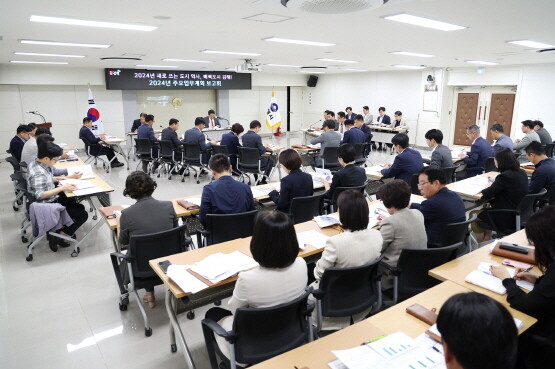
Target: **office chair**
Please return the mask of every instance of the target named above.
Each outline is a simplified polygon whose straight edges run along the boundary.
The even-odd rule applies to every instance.
[[[338,157],[337,153],[338,147],[336,146],[329,146],[324,148],[321,160],[322,161],[321,166],[324,169],[328,169],[333,172],[340,170],[342,168],[338,161]]]
[[[186,176],[192,169],[195,173],[196,184],[200,183],[199,177],[203,170],[207,171],[208,169],[202,160],[203,153],[201,151],[200,145],[197,143],[184,143],[183,146],[184,151],[183,154],[183,164],[185,168],[181,181],[184,182]]]
[[[469,245],[467,250],[462,246],[459,252],[471,252],[472,248],[471,249],[473,239],[469,231],[469,225],[474,222],[477,218],[477,214],[473,214],[468,220],[461,222],[446,224],[437,242],[433,243],[428,243],[428,248],[439,248],[444,247],[455,244],[461,242],[464,246],[465,244]],[[460,253],[456,256],[461,256]]]
[[[157,177],[159,178],[161,174],[162,169],[164,169],[168,175],[168,180],[171,180],[172,174],[180,164],[182,159],[181,150],[173,147],[173,143],[169,140],[160,140],[160,150],[158,160],[160,164],[158,168],[158,172]]]
[[[316,216],[322,215],[323,199],[324,193],[316,195],[303,197],[294,197],[291,201],[289,212],[289,217],[293,220],[294,224],[305,222],[311,220]]]
[[[85,145],[85,151],[87,158],[84,163],[87,164],[94,161],[94,165],[97,166],[97,162],[99,159],[102,163],[103,169],[109,174],[111,166],[111,161],[107,161],[101,158],[104,154],[97,153],[95,154],[91,151],[95,151],[96,148],[100,149],[101,145],[98,143],[91,143],[84,137],[79,137]],[[112,160],[115,160],[115,155],[114,157]]]
[[[154,152],[154,147],[152,143],[148,138],[144,139],[134,138],[136,144],[135,147],[136,147],[135,152],[136,156],[140,159],[135,170],[138,170],[139,166],[144,161],[148,162],[147,169],[147,173],[150,173],[156,160]]]
[[[248,179],[248,184],[251,185],[251,180],[248,174],[253,174],[256,176],[254,185],[256,186],[264,177],[267,181],[270,179],[265,176],[264,172],[261,168],[261,160],[259,152],[257,148],[253,148],[239,147],[238,150],[239,152],[237,160],[237,169],[241,174],[241,179],[244,183],[244,178]]]
[[[328,213],[332,213],[338,210],[336,208],[337,204],[337,200],[339,196],[343,191],[350,190],[355,190],[360,192],[364,195],[366,196],[365,187],[366,189],[367,183],[366,181],[365,183],[359,186],[347,187],[337,187],[335,188],[331,199],[324,199],[325,203],[328,208]]]
[[[248,212],[233,214],[206,214],[205,228],[198,231],[197,236],[198,246],[200,247],[207,246],[241,238],[252,236],[254,225],[254,220],[258,210],[253,210]]]

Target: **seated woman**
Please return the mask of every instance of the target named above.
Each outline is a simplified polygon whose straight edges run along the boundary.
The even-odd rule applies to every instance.
[[[288,302],[300,296],[304,293],[307,283],[307,266],[304,260],[298,256],[299,247],[293,223],[287,215],[278,211],[260,211],[256,218],[250,245],[250,250],[254,260],[258,262],[259,266],[251,270],[239,273],[232,297],[229,301],[229,307],[232,312],[241,307],[265,308]],[[226,330],[231,330],[233,322],[233,317],[228,310],[220,308],[212,308],[206,314],[206,318],[215,320]],[[216,340],[222,353],[229,357],[229,347],[226,340],[216,335]]]
[[[374,229],[368,229],[369,217],[369,211],[368,204],[365,198],[358,190],[345,190],[338,197],[339,216],[342,227],[345,231],[328,239],[321,257],[316,264],[314,274],[316,280],[313,284],[313,288],[318,288],[318,284],[326,269],[331,268],[345,268],[361,266],[371,262],[380,256],[383,240],[379,231]],[[329,318],[325,316],[322,329],[327,330],[341,329],[350,325],[350,317]],[[352,317],[355,322],[364,318],[371,311],[369,310]]]
[[[307,173],[303,172],[300,168],[302,164],[302,159],[297,151],[290,149],[286,149],[279,154],[279,163],[284,167],[285,171],[288,175],[282,178],[281,181],[280,192],[274,189],[268,194],[271,200],[277,204],[277,209],[281,211],[288,212],[290,207],[291,200],[296,197],[304,197],[313,195],[313,185],[312,176]]]
[[[519,203],[528,192],[528,178],[525,172],[521,169],[518,161],[512,151],[506,148],[503,148],[495,153],[494,160],[496,166],[501,173],[496,176],[492,184],[487,188],[482,191],[482,199],[492,199],[491,204],[493,209],[516,209]],[[479,213],[477,221],[473,225],[473,229],[476,234],[476,239],[480,243],[491,239],[492,228],[490,220],[486,210]],[[515,227],[515,216],[512,214],[497,214],[494,219],[501,225],[507,226],[505,228]]]
[[[228,150],[229,159],[233,169],[236,170],[236,166],[238,153],[238,148],[242,146],[239,142],[239,136],[244,130],[243,125],[236,123],[231,126],[231,131],[222,135],[220,146],[227,146]]]
[[[119,242],[122,245],[128,245],[130,241],[131,236],[155,233],[169,230],[178,226],[177,218],[171,201],[160,201],[153,198],[152,195],[157,186],[156,182],[147,174],[141,171],[134,171],[127,177],[123,194],[124,196],[128,196],[137,201],[135,204],[122,211],[121,217],[118,218]],[[148,304],[151,309],[155,306],[154,288],[148,288],[142,300]]]
[[[354,165],[356,153],[355,147],[351,144],[342,144],[337,151],[339,164],[344,168],[334,173],[331,186],[328,181],[323,178],[323,181],[326,191],[325,197],[331,199],[336,188],[339,187],[354,187],[363,185],[366,181],[367,177],[364,168],[360,167]]]
[[[391,266],[396,266],[402,249],[423,249],[427,248],[427,239],[424,222],[424,218],[422,214],[419,210],[408,208],[411,194],[411,190],[408,184],[402,180],[396,179],[382,186],[379,190],[379,196],[390,215],[389,217],[379,216],[381,223],[380,232],[383,238],[382,253],[384,255],[383,262]],[[383,269],[382,286],[385,291],[393,287],[393,279],[388,270]]]
[[[525,230],[529,243],[535,246],[535,263],[542,275],[540,277],[517,269],[515,279],[511,278],[505,266],[492,266],[491,271],[493,275],[500,279],[507,290],[507,299],[511,307],[538,319],[538,321],[519,338],[519,350],[527,359],[553,358],[553,342],[555,342],[555,240],[552,233],[555,228],[555,206],[546,206],[529,218]],[[534,289],[528,293],[524,292],[516,285],[516,280],[524,280],[534,284]],[[544,362],[532,367],[544,368]]]

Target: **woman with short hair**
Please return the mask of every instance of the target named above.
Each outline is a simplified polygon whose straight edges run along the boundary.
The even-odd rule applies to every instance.
[[[274,189],[268,194],[271,200],[277,204],[277,209],[285,212],[289,211],[291,200],[296,197],[304,197],[313,195],[313,185],[312,176],[304,172],[300,169],[302,165],[302,159],[297,151],[290,149],[286,149],[281,152],[279,156],[279,163],[284,167],[285,171],[288,175],[282,178],[281,181],[280,192]]]

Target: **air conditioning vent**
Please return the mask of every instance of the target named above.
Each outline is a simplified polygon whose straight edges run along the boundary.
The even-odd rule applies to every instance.
[[[311,13],[328,14],[336,14],[357,12],[379,7],[387,3],[391,3],[403,1],[404,0],[274,0],[277,1],[281,1],[282,5],[290,9],[296,9]]]

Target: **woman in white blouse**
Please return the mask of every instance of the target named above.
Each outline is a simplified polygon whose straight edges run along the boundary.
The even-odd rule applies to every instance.
[[[340,221],[344,232],[329,238],[326,243],[321,259],[317,262],[314,271],[314,275],[316,279],[312,286],[316,289],[324,272],[327,268],[344,268],[361,266],[371,262],[379,257],[383,241],[381,234],[378,230],[367,228],[369,223],[369,208],[366,199],[358,190],[346,190],[339,195],[337,202]],[[329,318],[324,317],[322,330],[332,330],[344,328],[350,324],[350,317]],[[371,311],[369,310],[352,317],[355,322],[364,318]]]
[[[233,295],[229,301],[229,307],[232,312],[241,307],[262,308],[270,307],[291,301],[304,293],[307,283],[307,266],[305,261],[298,256],[299,248],[295,231],[292,221],[285,213],[278,211],[262,211],[257,215],[250,246],[250,250],[253,257],[260,265],[256,268],[240,273],[234,289]],[[233,322],[233,316],[229,315],[229,311],[219,308],[212,308],[206,314],[206,318],[214,319],[226,330],[231,330]],[[216,335],[216,341],[223,354],[229,357],[229,344],[222,338]]]

